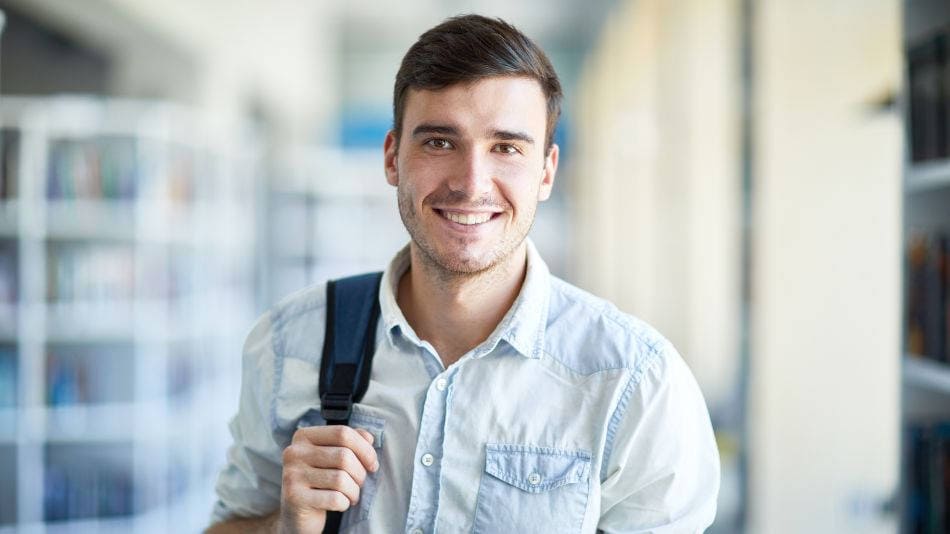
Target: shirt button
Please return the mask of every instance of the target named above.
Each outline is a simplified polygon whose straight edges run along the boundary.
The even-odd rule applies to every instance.
[[[441,392],[445,390],[447,386],[447,380],[444,378],[440,378],[436,380],[436,386],[437,390]]]
[[[432,454],[426,453],[421,458],[421,462],[424,466],[428,467],[432,465],[434,461],[434,458]]]
[[[528,476],[528,480],[529,484],[534,485],[538,485],[541,481],[541,476],[537,473],[532,473]]]

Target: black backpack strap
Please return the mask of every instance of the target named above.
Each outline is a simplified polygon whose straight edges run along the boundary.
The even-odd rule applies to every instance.
[[[353,405],[363,397],[368,386],[374,353],[377,324],[380,313],[379,300],[379,291],[382,272],[377,272],[327,282],[326,324],[319,385],[322,415],[328,425],[348,425]],[[338,534],[342,519],[342,512],[328,512],[323,534]]]
[[[378,295],[382,272],[377,272],[345,278],[327,283],[326,328],[321,365],[319,389],[322,415],[328,424],[347,424],[351,413],[352,404],[359,401],[365,393],[369,382],[372,360],[375,350],[375,335],[380,312]]]

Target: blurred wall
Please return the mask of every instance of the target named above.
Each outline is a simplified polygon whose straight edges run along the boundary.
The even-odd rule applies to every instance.
[[[608,22],[600,42],[589,60],[579,91],[576,177],[572,197],[576,212],[576,270],[579,284],[616,302],[623,309],[648,321],[672,340],[692,368],[710,404],[725,402],[736,389],[739,324],[740,210],[739,63],[738,5],[737,0],[643,0],[622,3]]]
[[[7,6],[57,30],[98,51],[114,65],[105,95],[177,101],[189,104],[202,111],[212,127],[225,132],[236,132],[251,113],[260,113],[268,119],[277,143],[284,145],[326,141],[335,130],[338,97],[336,64],[338,33],[335,14],[339,8],[336,3],[277,0],[265,3],[243,1],[157,2],[146,0],[88,0],[64,2],[56,0],[0,0],[0,7]]]
[[[575,190],[579,282],[655,325],[677,345],[702,386],[714,419],[738,401],[747,412],[741,433],[747,456],[746,531],[768,533],[852,533],[896,532],[895,518],[880,511],[897,490],[898,453],[900,286],[899,274],[901,141],[899,112],[893,103],[900,85],[899,3],[895,0],[808,2],[717,0],[644,0],[619,3],[590,61],[581,84]],[[742,332],[749,332],[748,365],[741,365]],[[748,130],[743,130],[743,98],[750,99]],[[720,501],[720,517],[732,511]],[[743,48],[743,27],[752,37]],[[736,396],[748,382],[748,397]],[[743,53],[752,61],[743,71]],[[752,236],[744,249],[742,232]]]
[[[896,0],[854,0],[837,2],[762,0],[754,3],[754,107],[753,283],[750,412],[750,531],[776,533],[823,532],[838,534],[896,532],[895,518],[878,515],[878,509],[897,489],[899,431],[900,225],[902,140],[898,106],[885,104],[897,96],[901,78],[900,5]]]

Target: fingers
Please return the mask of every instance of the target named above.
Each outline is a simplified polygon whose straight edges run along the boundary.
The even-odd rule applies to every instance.
[[[354,429],[371,445],[373,445],[375,439],[373,434],[366,430],[361,428]]]
[[[306,444],[293,444],[294,449],[290,453],[290,461],[298,461],[310,467],[324,469],[335,469],[345,471],[361,487],[368,473],[353,451],[344,447],[326,446],[314,446]],[[285,450],[285,466],[288,455]]]
[[[354,453],[366,471],[375,472],[378,468],[378,461],[375,449],[371,445],[373,438],[371,434],[362,429],[358,431],[344,425],[333,425],[329,426],[317,426],[298,429],[294,435],[293,443],[306,442],[318,446],[345,447]]]
[[[287,497],[289,504],[298,510],[337,511],[342,512],[347,510],[351,505],[351,501],[342,493],[334,490],[312,489],[308,489],[305,491],[292,491]]]
[[[357,504],[360,497],[360,486],[347,472],[337,469],[325,469],[291,466],[285,468],[284,483],[304,490],[309,489],[318,490],[318,495],[325,501],[332,498],[332,501],[324,502],[329,506],[338,506],[337,498],[329,495],[332,493],[339,493],[347,498],[346,507]],[[338,508],[324,508],[323,509],[335,510]]]
[[[281,520],[297,526],[307,525],[308,531],[321,531],[325,520],[325,511],[344,511],[359,502],[362,484],[366,481],[367,471],[375,472],[379,466],[376,452],[372,445],[375,437],[367,430],[335,425],[303,428],[295,432],[292,441],[283,451],[283,475],[281,493]]]

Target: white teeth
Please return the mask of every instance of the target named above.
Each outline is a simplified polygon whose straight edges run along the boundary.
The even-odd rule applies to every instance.
[[[467,214],[444,211],[441,213],[448,219],[454,222],[465,225],[472,225],[484,223],[490,219],[492,215],[491,213],[471,214]]]

